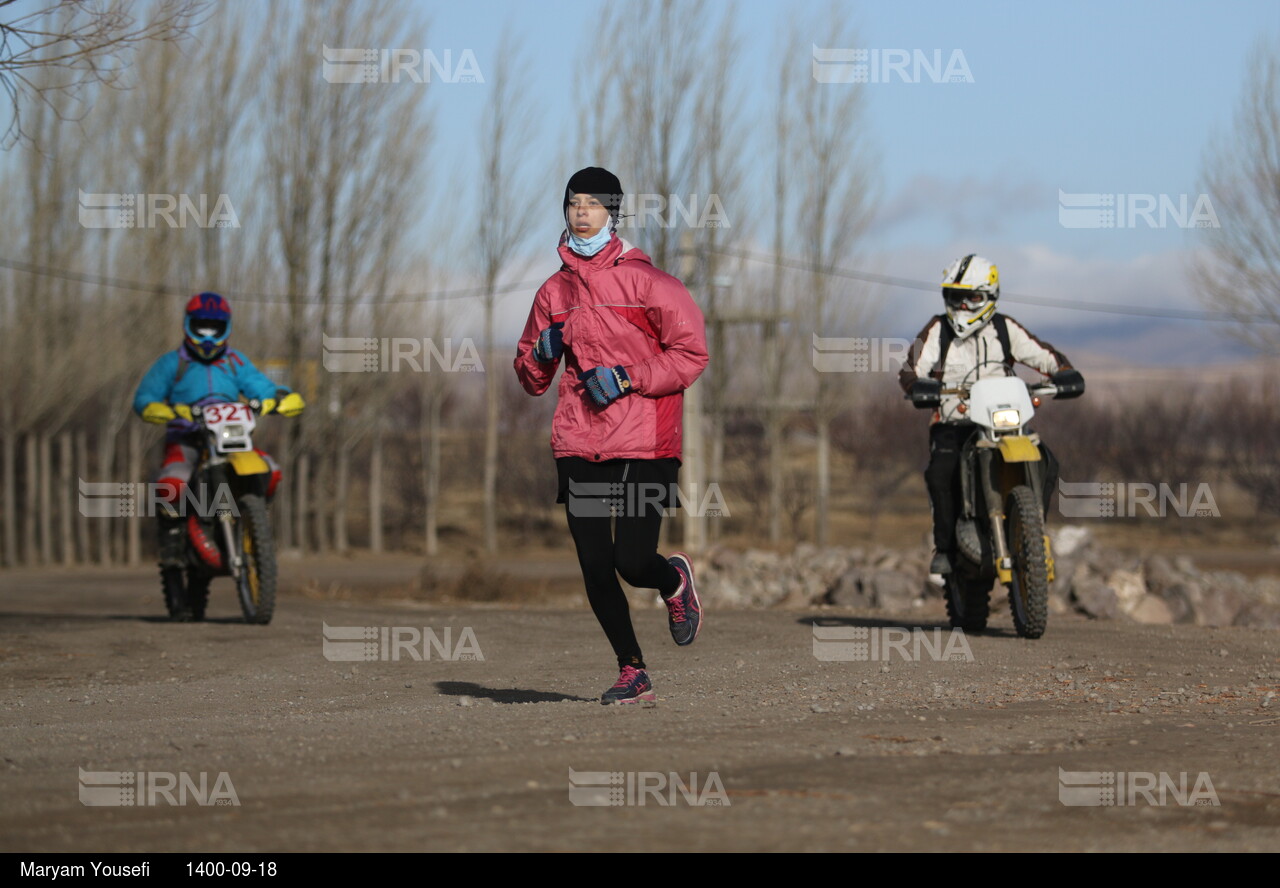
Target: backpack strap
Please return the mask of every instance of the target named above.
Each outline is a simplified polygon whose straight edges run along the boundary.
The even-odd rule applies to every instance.
[[[998,341],[1002,351],[1002,360],[1010,369],[1015,362],[1012,352],[1010,336],[1006,317],[999,313],[995,313],[992,318],[992,324],[996,332]],[[938,315],[940,326],[939,357],[934,369],[936,373],[944,372],[947,353],[956,336],[954,330],[948,322],[945,315]]]
[[[173,384],[175,386],[181,381],[186,371],[189,362],[182,357],[181,350],[179,350],[178,363]]]
[[[1007,368],[1011,368],[1015,362],[1012,354],[1011,343],[1006,317],[999,313],[995,313],[992,318],[992,323],[995,328],[997,335],[1003,354],[1003,360]]]
[[[946,360],[949,349],[955,337],[955,331],[951,326],[945,314],[936,316],[939,323],[939,356],[931,375],[935,375],[940,379],[945,372]]]

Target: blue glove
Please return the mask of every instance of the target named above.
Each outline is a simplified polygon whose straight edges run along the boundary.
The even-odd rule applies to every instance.
[[[580,374],[579,378],[597,405],[606,407],[620,397],[632,391],[632,383],[624,368],[620,366],[609,368],[600,366]]]
[[[562,330],[565,322],[556,322],[539,334],[533,353],[536,360],[543,363],[548,363],[559,359],[563,352],[563,337]]]

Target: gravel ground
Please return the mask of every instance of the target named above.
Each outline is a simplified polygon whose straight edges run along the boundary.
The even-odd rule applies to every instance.
[[[617,674],[602,634],[587,608],[440,607],[393,600],[331,601],[285,595],[270,627],[242,625],[226,580],[217,581],[207,623],[178,625],[159,620],[154,571],[10,571],[0,575],[0,851],[136,851],[605,850],[624,839],[629,850],[961,850],[1280,851],[1280,632],[1099,622],[1057,615],[1041,641],[1016,639],[1007,614],[996,615],[991,633],[952,639],[941,614],[926,607],[901,616],[834,609],[724,611],[707,601],[707,624],[697,644],[680,650],[669,641],[664,611],[637,597],[634,612],[660,702],[655,708],[601,707],[597,697]],[[126,807],[82,805],[78,770],[180,774],[213,788],[224,771],[238,805],[201,805],[199,793]],[[341,663],[325,657],[323,627],[374,627],[379,660]],[[1059,770],[1101,773],[1084,779],[1090,786],[1115,787],[1117,805],[1067,806]],[[411,635],[428,628],[441,645],[391,650],[380,628]],[[864,649],[815,639],[854,629]],[[1197,786],[1220,804],[1188,804]],[[578,772],[620,774],[612,785]],[[1127,789],[1156,781],[1151,797]]]

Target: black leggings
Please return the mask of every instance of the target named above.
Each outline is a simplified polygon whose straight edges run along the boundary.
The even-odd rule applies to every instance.
[[[674,485],[678,466],[675,460],[637,460],[594,463],[576,458],[557,459],[569,528],[574,541],[589,602],[615,653],[619,666],[645,667],[641,650],[632,625],[627,598],[618,580],[619,574],[631,587],[656,589],[666,597],[679,589],[680,575],[657,551],[665,500],[654,495],[660,486]],[[606,502],[605,497],[573,496],[568,487],[569,483],[593,485],[588,491],[607,491],[620,513],[611,518],[600,506]]]

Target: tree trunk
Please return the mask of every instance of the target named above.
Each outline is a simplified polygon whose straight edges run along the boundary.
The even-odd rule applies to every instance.
[[[5,434],[3,441],[3,538],[3,550],[4,566],[9,567],[16,566],[18,558],[16,525],[17,501],[15,486],[15,470],[16,456],[15,437],[11,432]]]
[[[78,491],[73,484],[73,438],[70,432],[64,431],[58,437],[59,469],[58,489],[59,517],[59,552],[63,566],[72,566],[75,561],[75,554],[73,532],[73,504],[78,502]]]
[[[497,360],[493,340],[493,303],[496,297],[491,294],[485,300],[485,333],[487,346],[486,381],[486,412],[483,483],[483,537],[485,550],[491,554],[497,551],[496,481],[498,454],[498,393]]]
[[[277,459],[283,470],[283,477],[274,497],[278,520],[273,522],[278,550],[284,551],[293,547],[294,530],[293,523],[293,488],[296,484],[296,464],[291,458],[293,452],[287,434],[282,437]]]
[[[829,493],[830,481],[830,421],[820,406],[817,421],[817,483],[815,509],[816,513],[815,544],[822,548],[828,544]]]
[[[51,439],[49,434],[42,432],[39,438],[39,486],[40,508],[39,524],[40,538],[40,563],[46,566],[52,564],[54,559],[52,533],[53,522],[52,515],[52,482]]]
[[[333,512],[333,537],[335,550],[340,554],[346,554],[349,548],[348,527],[348,511],[347,506],[349,491],[350,448],[342,443],[337,456],[335,502]]]
[[[426,407],[427,421],[428,425],[424,439],[424,463],[426,499],[425,518],[425,547],[427,557],[437,556],[439,550],[438,529],[441,457],[441,412],[442,392],[437,391],[432,394]]]
[[[383,452],[383,437],[381,427],[375,434],[371,448],[369,482],[369,548],[371,552],[380,553],[384,550],[383,525],[382,472]]]
[[[332,478],[332,457],[322,452],[316,460],[317,471],[314,479],[312,512],[310,525],[313,533],[316,553],[323,554],[329,551],[329,540],[328,536],[329,524],[327,519],[331,512],[330,506],[331,498],[329,482]]]
[[[137,483],[142,477],[142,460],[141,427],[139,423],[133,422],[129,424],[127,438],[127,476],[130,483]],[[139,513],[127,519],[126,527],[127,539],[126,563],[131,566],[138,566],[141,562],[141,524],[145,520]],[[152,498],[149,491],[143,502],[149,502]]]
[[[38,475],[37,442],[35,434],[27,434],[25,441],[24,476],[25,500],[23,562],[27,566],[34,566],[37,558],[37,479]]]
[[[711,360],[712,402],[709,413],[710,425],[710,438],[708,454],[707,486],[720,483],[723,469],[727,380],[726,375],[728,352],[725,341],[725,320],[716,317],[716,300],[713,295],[711,315],[714,319],[713,326]],[[708,539],[713,542],[719,539],[723,520],[707,521]],[[706,501],[706,489],[690,490],[690,496],[695,497],[698,504]],[[709,292],[715,294],[717,289],[713,279]]]
[[[308,513],[310,473],[310,458],[308,453],[301,453],[297,458],[295,474],[297,488],[296,493],[295,518],[296,545],[300,552],[304,553],[308,551],[307,521]]]
[[[92,562],[90,535],[88,518],[78,508],[75,523],[76,559],[78,563],[87,564]],[[76,475],[79,480],[87,480],[89,476],[89,463],[87,433],[82,430],[74,434],[76,469]]]
[[[117,481],[114,474],[115,452],[115,437],[111,432],[108,421],[104,420],[98,443],[97,477],[103,481]],[[98,519],[98,563],[102,565],[112,565],[112,530],[119,520],[113,517]]]

